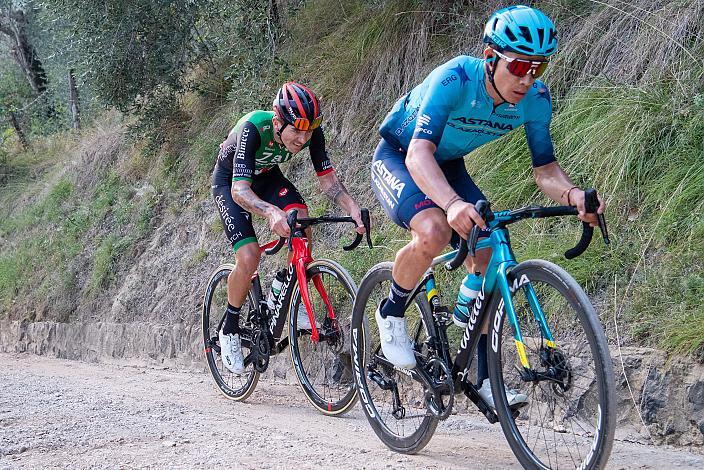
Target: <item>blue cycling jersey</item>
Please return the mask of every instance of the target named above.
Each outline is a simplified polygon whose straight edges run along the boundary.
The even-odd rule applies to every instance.
[[[541,166],[555,161],[552,141],[549,129],[552,111],[551,99],[547,87],[537,80],[518,104],[503,103],[495,107],[492,99],[487,92],[485,82],[484,60],[467,56],[459,56],[434,69],[424,81],[398,100],[380,127],[380,134],[389,144],[406,151],[412,139],[424,139],[432,141],[437,147],[435,157],[439,162],[461,158],[478,147],[524,125],[534,167]]]

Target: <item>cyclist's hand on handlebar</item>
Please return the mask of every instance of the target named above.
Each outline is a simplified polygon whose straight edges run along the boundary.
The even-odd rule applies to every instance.
[[[586,211],[585,204],[585,191],[580,189],[572,190],[571,201],[575,207],[576,206],[579,212],[578,218],[583,221],[589,223],[590,226],[597,227],[598,225],[597,215]],[[603,214],[606,205],[600,195],[596,195],[599,201],[599,207],[597,210],[597,214]]]
[[[361,210],[355,203],[355,205],[350,212],[350,217],[355,221],[356,225],[355,231],[359,234],[363,234],[366,232],[361,216]]]
[[[269,223],[271,230],[281,237],[290,237],[290,229],[287,222],[287,214],[283,211],[277,207],[273,207],[270,211],[268,217]]]
[[[447,219],[449,226],[464,238],[468,236],[472,228],[475,224],[484,229],[486,229],[486,223],[475,209],[474,204],[469,203],[462,201],[452,203],[447,213]]]

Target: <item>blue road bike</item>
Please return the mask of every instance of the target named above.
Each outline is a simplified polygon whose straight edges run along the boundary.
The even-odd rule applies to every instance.
[[[391,449],[404,453],[416,453],[429,442],[439,422],[451,415],[456,393],[464,393],[491,424],[499,421],[511,449],[525,468],[604,468],[610,453],[615,429],[615,388],[613,367],[606,338],[598,316],[587,295],[574,279],[561,267],[543,260],[531,260],[518,263],[511,248],[508,226],[523,219],[577,215],[576,207],[529,207],[517,210],[492,213],[486,201],[480,201],[475,206],[489,226],[490,236],[479,240],[479,228],[475,227],[459,249],[438,257],[409,296],[405,313],[417,360],[416,368],[397,369],[382,355],[376,322],[368,320],[389,290],[393,262],[380,263],[370,269],[361,282],[353,308],[351,344],[355,381],[364,412],[377,436]],[[474,304],[456,354],[451,355],[447,329],[452,322],[450,309],[441,305],[433,268],[444,263],[447,270],[459,268],[467,255],[491,247],[492,253],[482,289]],[[470,370],[481,331],[488,331],[487,352],[491,387],[496,409],[482,399],[470,379]],[[583,233],[579,244],[564,254],[573,259],[587,249],[593,234],[593,228],[583,222]],[[505,389],[517,389],[529,397],[520,408],[508,406]],[[587,210],[594,213],[599,205],[595,190],[587,190]],[[600,214],[599,224],[604,240],[608,244],[605,220]]]

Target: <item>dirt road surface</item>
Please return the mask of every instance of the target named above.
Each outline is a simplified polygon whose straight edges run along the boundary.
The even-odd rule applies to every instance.
[[[260,382],[257,390],[245,404],[228,401],[215,390],[208,374],[121,365],[91,364],[30,355],[0,355],[0,469],[29,468],[187,468],[223,466],[231,468],[408,468],[446,469],[453,468],[518,468],[517,464],[505,441],[498,425],[492,426],[473,415],[459,414],[442,423],[430,443],[419,455],[407,456],[391,452],[377,439],[358,407],[342,418],[329,418],[314,412],[296,386]],[[704,456],[678,449],[617,442],[611,460],[611,468],[704,468]]]

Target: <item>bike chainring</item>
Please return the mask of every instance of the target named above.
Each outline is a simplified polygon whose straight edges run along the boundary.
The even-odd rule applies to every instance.
[[[445,420],[450,416],[454,402],[454,384],[451,372],[446,363],[438,357],[433,357],[426,363],[424,368],[428,375],[432,386],[431,390],[426,389],[425,394],[426,407],[431,412],[433,416],[440,420]]]
[[[253,359],[254,368],[257,372],[261,373],[265,372],[268,366],[269,362],[271,349],[269,339],[266,331],[261,329],[256,329],[253,333],[252,340],[253,338],[251,352]]]

